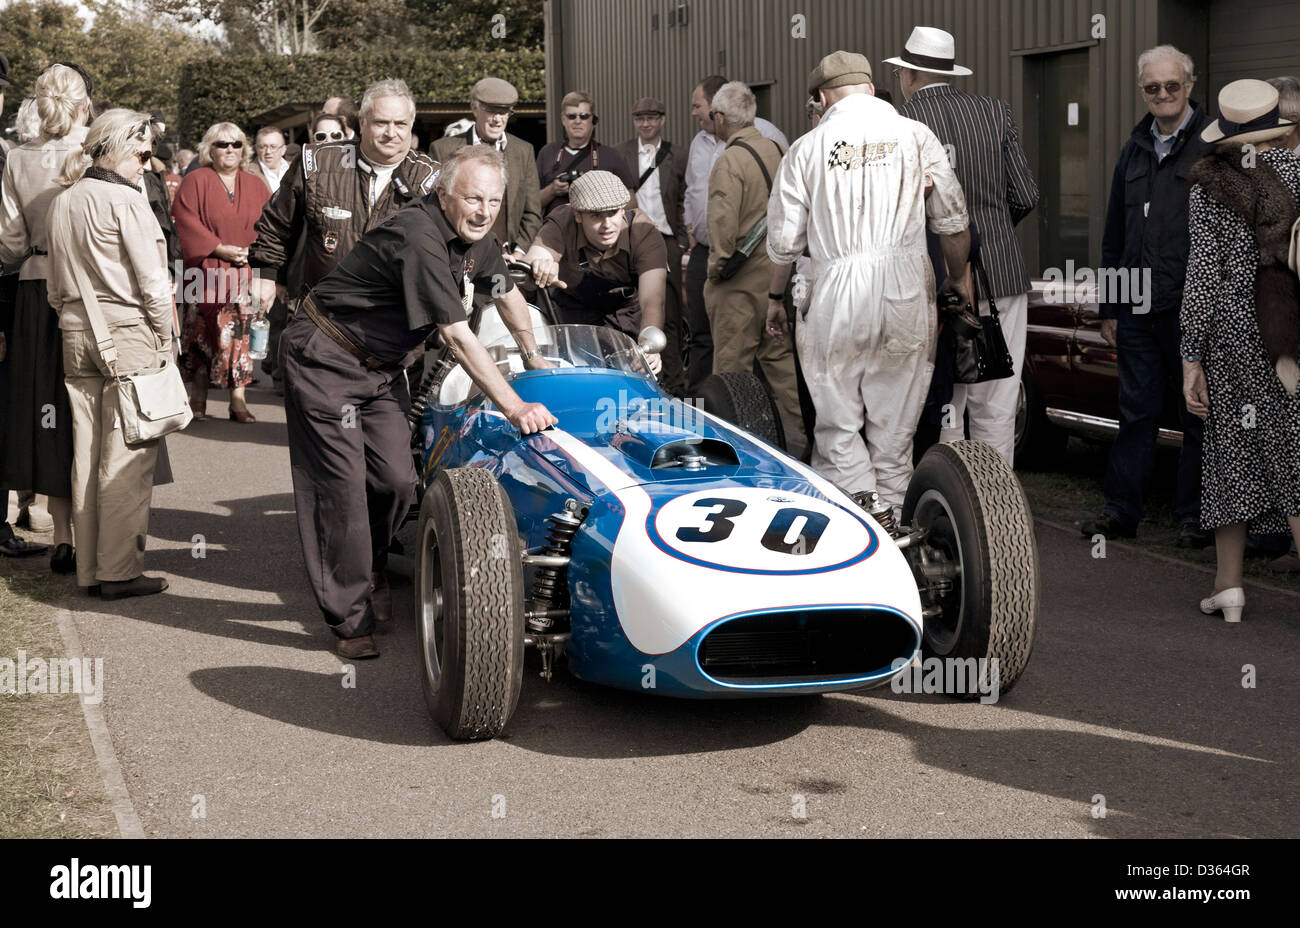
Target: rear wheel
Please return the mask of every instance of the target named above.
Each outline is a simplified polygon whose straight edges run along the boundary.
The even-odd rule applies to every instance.
[[[474,741],[499,735],[518,704],[523,669],[524,614],[522,565],[517,551],[515,522],[510,501],[493,476],[481,468],[443,470],[425,492],[421,507],[414,574],[416,620],[419,628],[425,700],[432,716],[451,738]]]
[[[748,372],[713,373],[700,387],[700,397],[705,411],[728,421],[764,441],[781,449],[785,449],[785,437],[780,416],[770,390],[760,377]]]
[[[1030,511],[1021,485],[1002,457],[991,446],[976,440],[933,446],[916,469],[904,503],[902,521],[928,533],[924,542],[907,549],[928,611],[924,624],[923,654],[924,658],[996,660],[999,692],[1010,690],[1026,667],[1031,652],[1037,616],[1039,581],[1036,540]],[[953,693],[964,698],[977,698],[980,693]]]

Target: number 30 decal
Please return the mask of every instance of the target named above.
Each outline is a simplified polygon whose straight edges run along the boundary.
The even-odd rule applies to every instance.
[[[782,508],[776,513],[760,540],[764,548],[778,553],[799,556],[812,555],[829,523],[829,518],[821,513],[795,508]],[[681,527],[675,535],[679,541],[694,543],[718,543],[730,538],[735,527],[735,522],[748,508],[746,502],[730,499],[711,498],[697,501],[694,507],[719,511],[707,513],[706,531],[693,527]],[[800,521],[798,534],[792,541],[787,539]]]

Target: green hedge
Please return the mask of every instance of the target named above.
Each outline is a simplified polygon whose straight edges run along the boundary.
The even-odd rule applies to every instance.
[[[496,76],[515,84],[523,101],[540,102],[545,99],[544,53],[540,51],[480,51],[458,50],[433,52],[376,51],[288,56],[237,56],[206,59],[184,67],[180,85],[180,133],[187,142],[196,142],[211,124],[227,120],[255,132],[251,117],[288,102],[322,101],[331,95],[351,95],[358,103],[365,88],[376,80],[395,77],[405,80],[418,100],[445,102],[468,100],[470,89],[481,77]]]

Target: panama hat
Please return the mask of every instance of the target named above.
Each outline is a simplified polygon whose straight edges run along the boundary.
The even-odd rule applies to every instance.
[[[1220,117],[1206,128],[1201,135],[1203,141],[1213,143],[1230,141],[1242,144],[1265,141],[1287,135],[1297,123],[1280,119],[1278,91],[1264,80],[1243,79],[1227,84],[1218,95]]]
[[[955,39],[951,34],[943,30],[931,27],[917,26],[913,31],[906,44],[904,53],[900,57],[887,59],[886,63],[925,72],[953,76],[970,76],[974,71],[955,64]]]

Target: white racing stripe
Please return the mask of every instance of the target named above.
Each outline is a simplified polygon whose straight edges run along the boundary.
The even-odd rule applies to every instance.
[[[717,619],[745,613],[824,606],[889,606],[907,615],[919,628],[920,603],[914,579],[901,553],[884,537],[873,557],[846,568],[796,576],[785,573],[745,573],[691,563],[662,550],[649,539],[645,528],[652,506],[651,497],[630,474],[570,433],[554,428],[545,434],[567,455],[599,481],[620,502],[627,513],[611,554],[610,572],[615,608],[624,633],[631,645],[650,656],[671,653]],[[838,503],[845,498],[833,485],[813,473],[808,481]],[[751,543],[758,554],[761,537],[741,537],[738,541]],[[799,569],[800,559],[791,554],[791,569]],[[726,491],[725,482],[716,489]]]

